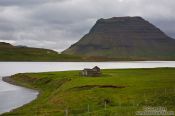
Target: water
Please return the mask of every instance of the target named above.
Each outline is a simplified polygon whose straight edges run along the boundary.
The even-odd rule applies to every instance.
[[[131,61],[127,62],[0,62],[0,77],[7,76],[12,75],[17,73],[32,72],[41,72],[56,71],[75,70],[80,70],[84,68],[91,68],[95,66],[98,66],[103,69],[116,69],[135,68],[146,68],[165,67],[175,67],[175,61]],[[38,94],[36,91],[17,86],[12,85],[2,81],[1,78],[0,79],[0,113],[7,112],[13,109],[21,106],[27,103],[28,103],[36,98]]]
[[[25,104],[30,102],[36,98],[38,94],[38,92],[30,89],[28,89],[21,87],[16,86],[3,82],[0,78],[0,114],[6,112],[10,111],[11,110],[21,106]]]

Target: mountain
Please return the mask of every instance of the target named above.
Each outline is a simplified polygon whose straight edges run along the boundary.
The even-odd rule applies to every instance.
[[[66,50],[62,53],[73,55],[76,55],[86,57],[112,58],[116,60],[175,60],[175,39],[173,39],[169,37],[163,32],[155,26],[142,18],[143,17],[112,17],[114,18],[104,19],[99,19],[96,23],[92,28],[88,34],[87,34],[81,39],[76,43]]]
[[[78,62],[81,58],[77,56],[62,54],[60,54],[55,51],[47,49],[39,48],[34,48],[23,46],[14,46],[8,43],[2,42],[0,42],[0,61],[77,61],[78,59]]]

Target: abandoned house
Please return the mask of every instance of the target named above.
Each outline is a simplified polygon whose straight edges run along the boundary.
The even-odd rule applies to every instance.
[[[81,71],[81,75],[84,76],[88,76],[97,77],[101,75],[101,71],[99,67],[95,66],[94,68],[90,69],[85,68],[85,69]]]

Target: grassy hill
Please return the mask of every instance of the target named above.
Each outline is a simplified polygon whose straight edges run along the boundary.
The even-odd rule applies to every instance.
[[[27,87],[39,90],[40,94],[36,100],[24,106],[1,116],[16,116],[20,115],[31,116],[63,116],[67,112],[71,116],[131,116],[135,116],[135,112],[141,110],[145,106],[152,106],[157,107],[161,106],[165,107],[170,111],[175,111],[175,68],[158,68],[154,69],[133,69],[103,70],[103,75],[100,77],[82,77],[79,75],[79,71],[54,72],[42,73],[34,73],[16,74],[10,78],[10,82]]]
[[[0,61],[74,61],[81,60],[81,57],[71,55],[61,54],[58,53],[52,50],[39,48],[33,48],[22,46],[14,46],[10,44],[2,42],[0,42]]]

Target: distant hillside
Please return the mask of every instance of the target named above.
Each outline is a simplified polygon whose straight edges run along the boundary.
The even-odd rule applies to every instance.
[[[91,57],[112,58],[116,60],[175,60],[175,39],[173,39],[169,37],[159,29],[152,24],[140,17],[113,17],[115,18],[105,19],[101,19],[97,21],[88,34],[87,34],[81,39],[76,43],[66,50],[63,53],[71,55],[77,55],[91,58]]]
[[[0,61],[77,61],[81,60],[81,58],[76,56],[69,55],[63,54],[59,54],[56,52],[52,50],[39,48],[32,48],[24,46],[14,46],[8,43],[0,42]]]

